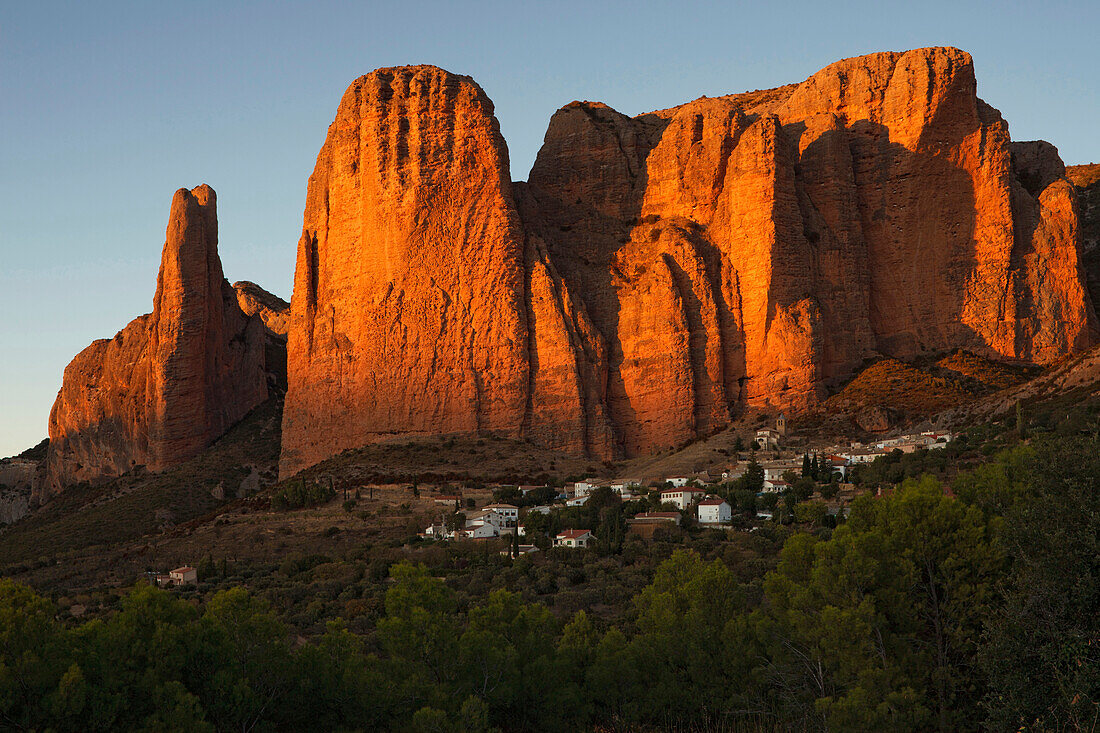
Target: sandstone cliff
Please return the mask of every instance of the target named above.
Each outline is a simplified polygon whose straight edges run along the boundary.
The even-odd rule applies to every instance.
[[[957,49],[936,48],[866,56],[835,63],[798,85],[695,102],[630,119],[598,103],[572,103],[555,114],[520,203],[526,227],[546,241],[550,259],[581,298],[609,349],[608,408],[620,448],[629,456],[672,445],[718,428],[741,405],[786,407],[811,404],[871,355],[903,358],[959,347],[1010,360],[1046,364],[1095,341],[1096,321],[1078,269],[1075,197],[1052,145],[1012,143],[1001,115],[978,99],[971,58]]]
[[[379,70],[354,82],[344,95],[310,180],[296,270],[288,345],[289,389],[284,411],[283,471],[293,471],[347,448],[393,436],[490,431],[517,437],[528,428],[545,442],[577,451],[609,452],[608,431],[590,440],[586,434],[593,415],[586,410],[592,376],[585,372],[585,349],[599,350],[594,334],[535,241],[528,243],[513,202],[506,150],[489,99],[473,81],[430,66]]]
[[[267,397],[263,321],[241,313],[236,293],[223,276],[218,252],[215,191],[204,185],[189,191],[181,188],[173,198],[152,313],[136,318],[112,339],[95,341],[66,366],[62,386],[50,416],[46,479],[35,494],[38,501],[70,484],[115,476],[142,465],[157,471],[193,457]]]
[[[929,48],[838,61],[800,84],[695,102],[631,118],[599,103],[573,102],[554,114],[528,183],[509,183],[507,152],[487,97],[473,81],[432,67],[382,69],[355,81],[343,97],[309,183],[288,334],[289,388],[284,419],[282,470],[286,475],[349,447],[413,434],[493,431],[596,457],[635,455],[669,447],[720,429],[744,406],[801,406],[816,403],[871,356],[905,358],[962,347],[996,358],[1042,364],[1091,345],[1097,338],[1096,321],[1078,264],[1076,196],[1051,145],[1013,144],[1000,114],[978,98],[971,57],[955,48]]]

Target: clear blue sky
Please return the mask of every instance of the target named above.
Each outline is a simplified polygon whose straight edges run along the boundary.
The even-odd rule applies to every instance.
[[[601,100],[630,115],[708,96],[798,82],[834,60],[880,50],[951,44],[973,53],[981,96],[1005,114],[1014,139],[1044,138],[1057,145],[1067,163],[1100,161],[1100,47],[1096,42],[1100,5],[1096,0],[1046,3],[890,2],[530,2],[213,2],[53,3],[35,0],[0,5],[0,456],[13,454],[45,437],[48,415],[67,361],[94,339],[112,336],[134,317],[150,310],[171,195],[176,188],[207,182],[219,192],[220,253],[229,280],[251,279],[289,300],[307,179],[342,92],[353,79],[380,66],[429,63],[475,77],[493,100],[511,155],[513,179],[525,179],[553,110],[574,99]]]

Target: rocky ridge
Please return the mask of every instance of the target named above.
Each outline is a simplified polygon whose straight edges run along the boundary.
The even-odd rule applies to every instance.
[[[931,48],[848,59],[827,67],[799,85],[696,101],[631,119],[600,103],[574,102],[555,113],[528,182],[511,184],[506,149],[488,97],[471,79],[426,66],[378,70],[355,81],[344,95],[310,180],[288,334],[289,390],[284,417],[282,472],[287,475],[347,448],[402,436],[492,431],[595,457],[631,456],[671,447],[723,428],[744,407],[797,407],[815,404],[870,357],[906,358],[958,348],[1021,363],[1049,363],[1096,341],[1097,322],[1078,266],[1076,194],[1052,145],[1012,142],[1001,114],[977,98],[972,59],[957,49]]]
[[[280,469],[287,476],[349,448],[425,435],[490,433],[596,459],[633,457],[671,448],[721,430],[743,410],[814,407],[872,359],[907,360],[957,349],[1020,364],[1050,364],[1097,342],[1097,324],[1082,267],[1095,272],[1095,175],[1065,167],[1048,142],[1012,142],[1000,114],[977,97],[972,60],[956,48],[929,48],[841,60],[796,85],[695,101],[631,118],[597,102],[572,102],[554,114],[528,181],[514,184],[491,100],[472,79],[429,66],[380,69],[355,81],[344,94],[309,182],[291,305],[246,281],[228,285],[218,257],[215,196],[209,186],[175,193],[152,314],[137,318],[110,340],[96,341],[70,363],[50,419],[50,446],[35,502],[73,483],[109,478],[141,466],[158,471],[194,456],[269,395],[286,391]]]

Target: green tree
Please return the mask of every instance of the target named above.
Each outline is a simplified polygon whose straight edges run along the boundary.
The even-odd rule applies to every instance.
[[[286,699],[286,719],[288,727],[301,730],[351,730],[356,729],[379,730],[392,727],[397,712],[392,699],[386,693],[387,683],[377,659],[365,655],[363,639],[348,631],[342,621],[328,622],[324,634],[313,643],[304,645],[294,652],[292,662],[296,684]]]
[[[639,721],[674,723],[677,718],[690,720],[700,717],[710,707],[723,705],[730,695],[728,678],[722,672],[733,651],[726,646],[724,633],[728,625],[743,608],[743,596],[731,571],[720,561],[705,562],[694,552],[679,551],[659,566],[652,582],[635,599],[637,634],[629,647],[637,669],[645,670],[647,694],[636,703]]]
[[[1013,559],[1003,607],[990,617],[979,662],[988,675],[990,688],[985,703],[992,729],[1095,730],[1097,723],[1097,706],[1100,701],[1100,440],[1094,435],[1044,444],[1022,463],[990,477],[994,496],[1028,495],[1028,501],[999,500],[1009,507],[1005,531],[1006,544]],[[975,495],[990,496],[975,488]]]
[[[1004,555],[983,513],[945,495],[935,479],[905,482],[896,493],[877,499],[866,497],[856,502],[850,520],[824,542],[807,535],[793,535],[784,546],[778,568],[765,578],[766,607],[755,614],[755,629],[767,663],[758,674],[785,681],[780,695],[772,689],[772,705],[790,720],[799,720],[807,727],[846,729],[887,728],[896,730],[973,728],[978,722],[983,679],[972,664],[980,638],[981,624],[996,604],[996,585],[1004,570]]]
[[[818,501],[802,501],[795,505],[793,514],[796,522],[813,526],[820,526],[823,524],[827,511],[826,505],[822,502]]]
[[[6,579],[0,581],[0,721],[12,729],[34,729],[42,727],[58,712],[62,718],[67,714],[79,714],[83,706],[83,694],[74,688],[80,674],[79,668],[71,669],[69,646],[62,629],[55,620],[56,610],[51,602],[37,595],[28,587]]]
[[[556,714],[551,697],[545,695],[545,681],[555,670],[555,644],[558,628],[556,621],[545,606],[524,604],[519,595],[503,590],[493,591],[485,603],[470,609],[467,627],[459,640],[460,680],[458,699],[473,698],[483,702],[489,712],[489,719],[516,729],[527,729],[546,719],[552,719]]]
[[[390,574],[393,584],[385,594],[385,615],[377,624],[378,641],[386,655],[389,685],[399,709],[416,710],[426,706],[446,710],[453,699],[453,686],[456,676],[458,640],[461,632],[454,593],[441,581],[431,576],[426,566],[400,562],[391,567]]]
[[[206,605],[205,611],[196,626],[197,658],[191,669],[189,689],[198,691],[203,707],[219,729],[249,730],[264,724],[277,727],[281,724],[280,715],[286,709],[280,704],[291,688],[293,671],[287,629],[276,617],[266,603],[253,597],[244,588],[233,588],[216,593]]]
[[[160,589],[141,584],[123,598],[119,612],[105,619],[93,620],[78,629],[79,662],[88,702],[83,712],[85,729],[92,730],[132,729],[154,726],[163,718],[162,709],[179,708],[180,719],[198,722],[205,719],[200,702],[187,688],[188,675],[195,663],[193,636],[197,612],[191,605]]]
[[[756,460],[754,452],[744,473],[739,480],[739,488],[750,491],[757,494],[763,490],[764,480],[764,470]]]

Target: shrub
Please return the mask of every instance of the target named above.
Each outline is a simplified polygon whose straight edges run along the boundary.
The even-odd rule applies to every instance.
[[[271,503],[273,508],[277,510],[287,510],[303,508],[326,503],[335,496],[335,492],[327,486],[315,483],[308,483],[299,479],[288,483],[273,494]]]

